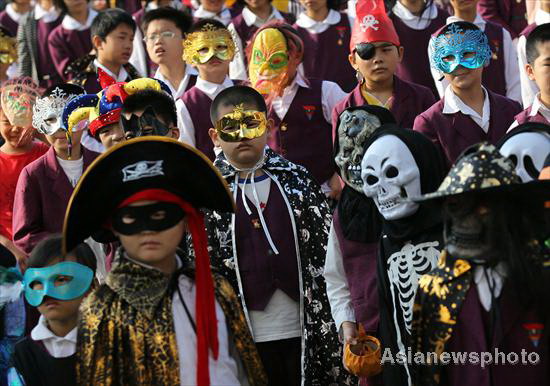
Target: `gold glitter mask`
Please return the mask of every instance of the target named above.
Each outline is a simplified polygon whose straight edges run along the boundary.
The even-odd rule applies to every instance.
[[[17,61],[17,56],[16,39],[12,37],[7,36],[0,31],[0,63],[5,64],[11,64]]]
[[[216,57],[221,60],[226,61],[231,61],[235,55],[236,49],[230,31],[223,29],[218,29],[210,24],[206,24],[204,28],[200,31],[194,32],[188,35],[183,43],[184,49],[183,59],[188,63],[194,65],[207,63],[212,57]]]
[[[233,112],[225,115],[217,121],[215,127],[221,139],[226,142],[238,142],[244,139],[253,139],[261,136],[267,131],[267,119],[265,113],[253,110],[244,110],[243,105],[241,104],[234,108]]]

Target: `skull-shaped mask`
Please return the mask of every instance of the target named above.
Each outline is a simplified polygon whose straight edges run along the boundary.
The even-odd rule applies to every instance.
[[[412,215],[417,211],[419,205],[408,200],[409,197],[419,196],[421,192],[420,172],[412,153],[403,141],[394,135],[384,135],[373,142],[366,151],[362,161],[362,170],[361,175],[363,182],[363,190],[366,195],[373,199],[381,215],[387,220],[396,220]]]
[[[361,163],[364,153],[364,145],[366,141],[376,128],[380,127],[381,123],[378,117],[363,110],[357,109],[352,111],[346,110],[340,115],[340,122],[338,128],[338,138],[339,144],[338,151],[335,157],[335,162],[340,170],[340,174],[345,183],[358,192],[362,193],[363,182],[361,179]]]
[[[544,165],[544,161],[550,154],[550,136],[542,132],[523,132],[512,136],[501,145],[500,149],[500,153],[510,159],[515,165],[516,174],[521,178],[522,182],[528,182],[537,179]]]

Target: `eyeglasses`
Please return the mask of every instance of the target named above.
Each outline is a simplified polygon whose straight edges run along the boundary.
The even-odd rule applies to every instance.
[[[150,42],[154,42],[158,39],[171,39],[175,37],[175,32],[169,31],[163,31],[165,32],[157,33],[153,33],[144,37],[143,40],[146,43]]]

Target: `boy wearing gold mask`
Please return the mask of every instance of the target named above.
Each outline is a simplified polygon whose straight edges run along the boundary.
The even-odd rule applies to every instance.
[[[186,91],[176,104],[178,119],[178,126],[180,130],[180,140],[189,144],[200,150],[212,160],[215,158],[213,145],[208,135],[208,130],[211,126],[209,111],[212,101],[222,90],[234,85],[234,81],[229,78],[229,65],[234,57],[236,49],[230,33],[222,23],[213,19],[203,19],[194,24],[184,42],[184,60],[189,64],[197,68],[199,74],[194,87]]]
[[[289,160],[306,167],[318,183],[323,185],[323,190],[335,199],[341,188],[333,166],[331,116],[333,108],[345,95],[339,86],[333,82],[314,79],[305,79],[299,67],[303,59],[304,45],[296,30],[286,23],[279,21],[272,21],[260,28],[254,36],[248,47],[249,77],[251,85],[265,97],[269,105],[268,116],[274,123],[274,128],[268,139],[269,146]]]
[[[271,121],[267,119],[267,109],[263,97],[251,87],[235,86],[224,90],[213,100],[210,112],[213,126],[209,131],[211,139],[222,151],[217,155],[214,164],[226,180],[236,202],[235,214],[209,211],[205,216],[211,254],[211,264],[230,281],[235,291],[239,293],[248,323],[271,385],[307,385],[351,384],[350,375],[343,370],[337,334],[331,314],[322,273],[330,219],[330,211],[320,187],[303,167],[293,164],[266,146]]]

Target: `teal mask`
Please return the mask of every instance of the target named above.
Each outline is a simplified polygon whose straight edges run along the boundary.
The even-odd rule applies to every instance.
[[[60,300],[72,300],[84,295],[89,288],[93,279],[94,274],[92,270],[88,267],[79,263],[66,261],[51,266],[40,268],[30,268],[26,270],[23,281],[26,300],[31,305],[36,307],[42,304],[44,296],[48,296]]]

